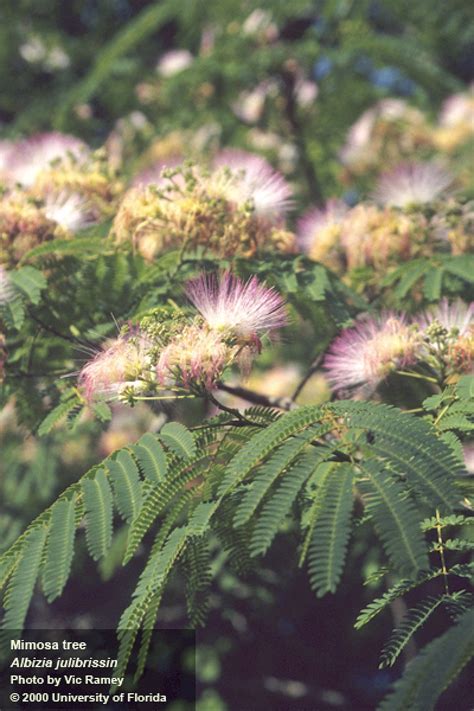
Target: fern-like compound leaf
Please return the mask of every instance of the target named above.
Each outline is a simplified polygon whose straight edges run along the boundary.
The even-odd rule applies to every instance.
[[[241,502],[238,506],[234,519],[234,526],[238,527],[246,523],[254,513],[266,494],[279,476],[283,475],[287,468],[306,445],[308,441],[316,435],[316,427],[312,426],[307,428],[303,435],[290,439],[276,449],[262,466],[257,470],[253,479],[242,498]]]
[[[354,625],[355,629],[360,629],[374,618],[396,599],[402,596],[407,592],[434,578],[438,577],[442,571],[438,569],[427,571],[421,571],[415,578],[406,578],[396,583],[380,597],[374,600],[360,612]]]
[[[259,430],[237,453],[230,463],[218,491],[219,496],[224,496],[228,493],[256,466],[278,446],[290,437],[297,435],[316,422],[321,414],[320,408],[308,406],[289,412],[264,429]],[[322,427],[320,435],[324,434],[328,430]]]
[[[474,655],[474,609],[464,613],[453,627],[424,647],[407,667],[403,675],[395,684],[393,692],[383,700],[377,711],[405,711],[410,708],[416,711],[433,711],[440,695],[457,676]]]
[[[304,454],[293,464],[282,478],[275,490],[263,505],[262,510],[256,521],[252,534],[250,545],[250,552],[252,556],[263,554],[268,550],[280,527],[291,508],[301,488],[319,463],[321,458],[314,452]]]
[[[142,486],[137,467],[134,460],[128,451],[123,450],[118,453],[116,458],[109,461],[108,466],[114,492],[116,505],[120,514],[125,521],[129,522],[135,519],[140,509],[142,501]]]
[[[165,444],[181,458],[192,458],[196,453],[196,445],[192,434],[183,424],[176,422],[171,422],[164,425],[160,432],[160,438]]]
[[[76,397],[69,397],[66,401],[59,403],[53,410],[52,409],[41,423],[38,429],[38,436],[43,436],[49,433],[60,420],[68,415],[78,404]]]
[[[455,485],[455,476],[460,473],[461,467],[449,446],[438,438],[433,427],[426,421],[387,405],[346,401],[332,404],[329,408],[334,413],[345,418],[347,425],[355,430],[370,432],[371,436],[366,449],[387,463],[391,470],[407,480],[407,484],[415,489],[433,508],[437,508],[443,513],[451,511],[456,502]]]
[[[89,551],[95,561],[105,556],[111,544],[112,536],[113,504],[113,499],[111,489],[103,468],[100,468],[93,478],[87,478],[82,481],[82,487],[86,516],[86,538]]]
[[[366,510],[374,522],[376,530],[389,557],[395,567],[403,574],[410,574],[419,570],[429,568],[427,549],[421,527],[421,519],[415,507],[404,493],[403,487],[381,468],[380,464],[373,460],[367,460],[361,467],[367,479],[358,484],[363,494]]]
[[[124,559],[124,564],[130,560],[144,536],[161,512],[165,510],[177,495],[183,495],[185,485],[196,476],[196,468],[201,458],[197,457],[175,466],[173,472],[157,486],[152,486],[145,482],[142,505],[136,517],[131,524],[127,549]]]
[[[30,265],[26,265],[9,273],[10,279],[13,283],[26,297],[31,303],[35,304],[39,303],[41,292],[46,286],[47,282],[43,273]]]
[[[353,465],[343,463],[334,468],[324,485],[324,503],[322,511],[314,527],[312,537],[308,551],[308,566],[311,585],[319,597],[329,592],[335,592],[343,570],[346,554],[351,525],[351,518],[353,503],[352,485],[353,477]]]
[[[142,472],[145,477],[153,483],[156,484],[166,478],[168,469],[167,458],[162,446],[158,441],[156,437],[149,433],[145,433],[133,447],[132,450],[139,463]]]
[[[69,576],[74,552],[74,544],[76,527],[75,516],[75,498],[59,500],[55,503],[51,512],[50,527],[46,550],[46,559],[42,575],[43,589],[49,603],[61,595]]]
[[[34,590],[43,555],[43,551],[49,529],[45,526],[34,528],[26,537],[22,547],[21,558],[10,579],[4,599],[5,614],[3,619],[0,643],[2,647],[8,644],[12,634],[20,634],[24,626],[26,616]]]
[[[173,530],[162,548],[152,552],[143,571],[133,594],[132,601],[122,614],[117,631],[120,642],[116,673],[119,677],[126,668],[139,630],[148,611],[156,602],[156,597],[161,595],[169,575],[175,564],[182,553],[187,541],[187,532],[184,526]]]
[[[426,621],[435,610],[442,605],[445,599],[444,595],[436,597],[429,597],[407,612],[398,628],[394,629],[389,639],[382,650],[380,659],[379,668],[393,666],[398,657],[406,645],[415,633]]]
[[[183,569],[185,576],[186,585],[185,589],[187,605],[188,616],[193,627],[199,627],[203,625],[207,617],[209,598],[209,593],[212,577],[210,563],[210,554],[208,544],[205,538],[200,537],[190,539],[183,556]]]

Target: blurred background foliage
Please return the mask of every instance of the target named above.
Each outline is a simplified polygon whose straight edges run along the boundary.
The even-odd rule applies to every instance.
[[[155,161],[185,154],[203,154],[215,145],[240,147],[265,154],[299,185],[300,208],[338,194],[354,200],[354,188],[338,157],[349,128],[364,110],[385,97],[399,97],[424,111],[432,121],[449,94],[465,91],[474,73],[474,20],[472,4],[465,0],[379,0],[266,1],[220,0],[67,0],[3,0],[0,7],[0,136],[9,139],[52,128],[77,135],[97,148],[107,142],[109,153],[132,172]],[[374,588],[363,589],[361,579],[379,566],[370,533],[362,527],[339,595],[316,602],[302,573],[286,563],[291,559],[286,538],[275,547],[266,567],[246,581],[223,571],[212,597],[210,622],[199,634],[198,674],[201,711],[280,709],[284,711],[371,710],[401,669],[376,672],[378,652],[392,625],[391,618],[367,631],[350,633],[361,600],[369,601]],[[72,433],[55,432],[41,443],[10,423],[6,408],[0,417],[1,459],[0,548],[5,548],[30,519],[99,458],[156,425],[147,413],[120,420],[104,435],[96,423],[83,423]],[[135,579],[127,567],[110,580],[115,564],[113,554],[101,568],[102,584],[85,553],[77,559],[73,586],[49,609],[38,600],[30,621],[31,626],[94,625],[113,628]],[[184,626],[185,608],[174,603],[171,590],[161,618],[162,625]],[[438,708],[460,708],[468,693],[464,676]],[[159,61],[171,50],[181,50],[179,63],[168,67]],[[118,565],[121,541],[116,541]]]

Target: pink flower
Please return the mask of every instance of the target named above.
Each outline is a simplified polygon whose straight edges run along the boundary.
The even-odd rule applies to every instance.
[[[402,368],[415,362],[418,343],[418,337],[415,331],[408,326],[404,318],[392,313],[386,313],[377,318],[368,318],[345,330],[334,340],[324,362],[328,379],[335,390],[368,384],[374,387],[395,369]]]
[[[322,254],[326,249],[331,247],[337,242],[340,231],[340,227],[349,208],[342,200],[332,199],[328,201],[323,209],[317,208],[311,208],[298,220],[297,227],[297,234],[298,244],[301,249],[310,256]]]
[[[403,208],[412,205],[429,203],[440,197],[453,182],[453,176],[439,164],[425,162],[427,163],[409,163],[401,165],[382,176],[376,185],[373,196],[376,201],[383,205]]]
[[[0,181],[3,175],[3,174],[7,172],[10,159],[12,154],[12,150],[14,146],[13,142],[6,140],[0,140]]]
[[[28,187],[33,185],[39,173],[50,166],[53,161],[66,158],[70,155],[77,159],[88,154],[88,148],[85,143],[75,137],[57,132],[37,134],[16,144],[10,156],[10,164],[8,170],[8,177],[12,183],[19,183]]]
[[[471,127],[471,134],[474,130],[474,85],[471,85],[468,91],[452,95],[446,99],[442,106],[441,112],[439,118],[439,125],[445,128],[453,128],[465,123]]]
[[[246,282],[226,271],[219,279],[214,275],[203,275],[187,284],[186,293],[189,299],[201,314],[211,329],[231,333],[244,338],[256,337],[260,333],[277,329],[285,325],[287,321],[286,313],[283,299],[275,290],[260,283],[254,275]]]
[[[438,305],[429,311],[425,312],[419,320],[420,325],[425,331],[435,320],[449,332],[455,329],[457,335],[462,336],[468,335],[470,331],[474,328],[474,302],[467,305],[460,298],[451,303],[445,297]]]
[[[164,348],[160,354],[156,368],[157,379],[159,384],[164,387],[181,387],[187,389],[203,387],[208,390],[213,389],[224,370],[233,360],[236,354],[236,348],[226,344],[219,333],[194,324],[190,324]]]
[[[447,299],[443,299],[440,304],[430,311],[423,314],[417,321],[424,331],[423,335],[426,343],[425,350],[433,350],[451,371],[463,373],[473,372],[474,368],[474,302],[468,305],[459,299],[450,304]]]
[[[90,206],[86,198],[76,193],[70,193],[64,190],[59,192],[47,192],[45,199],[44,211],[48,219],[52,220],[69,232],[75,233],[88,227],[94,224],[95,220]]]
[[[239,94],[236,101],[232,105],[232,110],[237,117],[248,124],[255,124],[261,119],[265,106],[266,99],[272,87],[272,83],[267,81],[263,81],[250,91],[244,91]]]
[[[164,160],[155,163],[149,167],[142,170],[135,176],[132,182],[132,187],[144,187],[149,185],[153,185],[161,187],[168,184],[167,179],[163,177],[162,172],[167,168],[175,168],[183,163],[183,158],[178,156],[174,157],[170,157]],[[179,184],[184,184],[184,179],[182,178],[182,174],[179,174],[172,179]]]
[[[112,341],[81,369],[79,376],[79,386],[83,389],[86,400],[90,402],[98,398],[113,399],[119,395],[128,388],[140,389],[142,384],[141,377],[147,366],[147,343],[145,338],[133,329],[130,333],[120,336]]]
[[[219,153],[215,160],[216,171],[211,175],[210,184],[223,192],[223,196],[240,206],[249,201],[253,202],[257,216],[264,217],[273,220],[280,220],[291,206],[292,189],[281,174],[273,169],[271,165],[261,156],[234,149],[225,149]],[[231,175],[226,172],[225,168],[230,169]]]
[[[158,73],[165,78],[173,76],[188,68],[194,61],[193,55],[187,49],[175,49],[167,52],[161,57],[156,68]]]

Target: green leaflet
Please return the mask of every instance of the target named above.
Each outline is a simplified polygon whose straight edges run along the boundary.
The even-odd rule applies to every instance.
[[[212,577],[209,547],[206,539],[202,537],[192,537],[189,541],[183,556],[182,563],[182,567],[186,583],[185,588],[188,616],[193,627],[198,627],[203,626],[208,612],[209,593]]]
[[[282,478],[275,490],[264,504],[260,515],[257,519],[253,530],[250,545],[250,551],[252,556],[263,554],[268,550],[282,523],[289,512],[303,484],[311,475],[320,462],[320,458],[315,452],[306,453],[294,463]]]
[[[41,292],[47,285],[46,279],[42,272],[28,265],[9,272],[9,276],[11,281],[24,295],[31,303],[35,304],[39,303]]]
[[[240,450],[230,462],[218,492],[221,497],[230,492],[253,468],[279,445],[292,436],[297,434],[316,422],[322,413],[319,407],[308,406],[294,410],[282,416],[275,422],[264,429],[258,431]],[[322,426],[319,434],[323,434],[328,430]]]
[[[302,435],[287,441],[275,450],[264,464],[257,470],[236,511],[234,519],[234,526],[238,527],[246,523],[254,513],[268,491],[278,477],[282,475],[294,459],[306,446],[309,441],[318,435],[319,426],[308,427]]]
[[[381,653],[379,668],[389,667],[393,665],[404,648],[414,634],[426,621],[429,617],[445,600],[446,596],[442,595],[437,597],[429,597],[407,612],[398,628],[394,629],[389,639],[385,645]]]
[[[133,453],[137,459],[143,475],[153,483],[156,484],[166,478],[168,470],[168,466],[165,452],[155,436],[149,433],[145,433],[132,448]]]
[[[433,428],[428,422],[386,405],[342,401],[329,407],[338,416],[344,416],[349,427],[369,431],[373,434],[371,444],[367,443],[367,451],[372,452],[377,456],[390,463],[390,469],[395,473],[407,478],[407,483],[423,496],[432,507],[438,508],[443,512],[451,510],[456,501],[454,482],[454,476],[459,473],[461,468],[450,447],[437,437]]]
[[[369,460],[360,466],[367,479],[358,483],[358,487],[363,492],[366,511],[374,521],[375,527],[381,539],[383,545],[393,565],[403,574],[409,574],[429,567],[426,544],[422,533],[421,518],[412,502],[404,494],[404,488],[391,477],[377,462]]]
[[[138,631],[150,607],[154,605],[156,596],[161,597],[162,592],[173,566],[182,553],[187,539],[187,532],[184,526],[173,530],[162,548],[155,551],[149,558],[136,586],[131,603],[124,612],[121,617],[117,631],[120,642],[118,657],[117,676],[121,675],[126,669]]]
[[[123,450],[118,453],[116,458],[109,461],[108,466],[113,487],[117,509],[124,520],[129,522],[135,519],[140,509],[142,501],[142,486],[137,467],[132,457],[128,451]]]
[[[381,596],[373,601],[360,612],[354,625],[355,629],[359,629],[369,622],[387,607],[393,601],[407,592],[419,586],[425,582],[441,575],[441,569],[420,572],[416,578],[409,578],[401,580],[394,585]]]
[[[85,478],[82,483],[82,487],[86,517],[86,538],[89,551],[94,560],[98,560],[106,554],[111,544],[112,536],[113,506],[112,493],[103,468],[100,468],[92,479]]]
[[[9,581],[4,601],[5,612],[2,625],[1,638],[1,646],[8,645],[12,633],[18,634],[23,629],[28,609],[35,586],[42,559],[43,551],[48,531],[46,525],[34,529],[26,536],[23,545],[20,560]]]
[[[67,416],[78,405],[78,401],[75,395],[70,397],[65,401],[60,403],[54,408],[48,414],[41,423],[38,429],[38,434],[40,437],[49,433],[53,428],[62,418]]]
[[[395,683],[394,690],[378,707],[378,711],[405,711],[409,709],[415,711],[432,711],[435,707],[436,701],[444,690],[460,672],[474,655],[474,608],[463,614],[455,625],[446,632],[424,647],[406,669],[402,677]]]
[[[341,464],[332,470],[324,483],[324,505],[314,526],[308,550],[308,567],[311,586],[316,592],[319,597],[329,592],[335,592],[336,588],[341,576],[344,564],[350,532],[350,528],[353,500],[352,490],[353,468],[351,464]]]
[[[133,555],[140,542],[153,523],[178,494],[183,495],[185,484],[196,477],[196,470],[194,466],[201,460],[197,458],[188,462],[183,462],[177,465],[170,476],[155,487],[146,483],[143,489],[143,501],[140,509],[130,528],[128,547],[124,559],[124,564],[128,562]]]
[[[52,509],[46,552],[46,559],[42,577],[44,594],[49,602],[60,596],[69,577],[74,550],[74,544],[76,524],[75,519],[75,497],[71,499],[64,499],[56,502]]]
[[[196,447],[192,433],[183,425],[177,422],[171,422],[164,425],[160,431],[159,435],[161,440],[180,458],[190,458],[194,456],[196,452]]]

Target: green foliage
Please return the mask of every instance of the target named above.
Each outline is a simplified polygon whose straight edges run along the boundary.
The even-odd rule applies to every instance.
[[[112,493],[104,469],[100,468],[93,478],[83,479],[82,488],[86,517],[86,537],[89,551],[94,560],[98,560],[106,555],[111,544],[112,538],[113,504]]]
[[[393,665],[401,652],[413,635],[426,621],[431,614],[445,601],[444,596],[427,598],[414,608],[410,609],[403,619],[399,627],[395,629],[381,652],[380,662],[379,667],[382,668]]]
[[[115,460],[111,460],[108,465],[109,472],[114,492],[114,496],[118,510],[125,521],[130,522],[136,518],[141,507],[142,501],[142,484],[140,480],[136,464],[129,452],[125,451],[120,451]]]
[[[42,560],[43,550],[47,535],[47,527],[39,526],[29,532],[24,541],[18,563],[13,571],[5,594],[4,601],[5,614],[2,623],[0,642],[7,646],[12,632],[20,633],[23,628]]]
[[[474,610],[469,610],[462,615],[454,626],[423,648],[414,660],[407,667],[406,671],[402,677],[395,685],[394,692],[385,699],[378,707],[379,711],[402,711],[408,708],[430,711],[435,708],[436,702],[441,694],[456,677],[474,655],[474,642],[472,631],[474,624]]]
[[[350,524],[353,502],[352,488],[353,474],[353,467],[348,464],[341,464],[331,469],[331,474],[324,484],[324,506],[313,527],[311,539],[308,550],[308,566],[311,585],[318,595],[322,596],[328,592],[335,592],[341,576],[346,555],[350,529]]]
[[[428,568],[428,562],[426,546],[421,529],[421,521],[418,513],[412,501],[407,498],[403,487],[375,463],[370,461],[363,466],[363,471],[367,476],[367,482],[361,481],[359,487],[364,495],[365,511],[372,519],[392,564],[403,573],[409,573]]]
[[[172,574],[184,570],[188,610],[193,624],[204,623],[212,568],[207,539],[212,531],[228,556],[229,564],[242,571],[252,566],[252,560],[267,551],[287,516],[299,519],[303,532],[301,561],[307,556],[310,582],[318,596],[335,591],[342,575],[351,528],[354,490],[362,494],[368,520],[372,520],[394,569],[401,573],[428,568],[426,546],[412,497],[430,491],[449,512],[450,494],[446,483],[459,467],[448,446],[437,438],[429,423],[389,407],[341,401],[321,408],[308,406],[265,420],[265,411],[248,410],[242,427],[221,416],[196,435],[179,423],[167,423],[157,435],[146,434],[133,446],[117,451],[70,488],[34,523],[0,561],[10,581],[7,591],[5,625],[24,617],[37,575],[42,570],[44,592],[50,601],[62,592],[70,571],[74,542],[74,530],[85,518],[87,546],[94,560],[104,559],[113,541],[114,507],[129,527],[122,563],[129,561],[146,534],[157,521],[154,543],[135,590],[119,626],[121,668],[125,668],[141,628],[142,634],[139,658],[141,669],[163,592]],[[443,572],[437,568],[401,582],[362,613],[355,626],[362,626],[402,593]],[[410,634],[428,617],[425,606],[413,616],[391,642],[385,656],[392,661]],[[37,556],[26,594],[12,607],[24,567],[23,556]],[[454,524],[460,521],[451,515],[435,519],[435,526]],[[40,551],[48,536],[44,564]],[[223,423],[224,430],[211,425]],[[41,532],[43,543],[35,542]]]
[[[46,553],[46,560],[44,565],[42,581],[44,594],[49,603],[61,595],[70,573],[74,550],[74,542],[76,530],[75,511],[76,506],[75,497],[60,500],[52,507]]]

